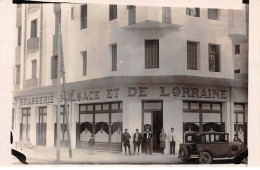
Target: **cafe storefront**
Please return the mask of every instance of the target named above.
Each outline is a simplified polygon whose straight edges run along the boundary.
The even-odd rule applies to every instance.
[[[127,128],[132,137],[136,128],[142,132],[149,127],[154,136],[152,142],[153,152],[160,152],[159,143],[159,135],[162,128],[168,134],[173,126],[178,139],[176,149],[178,149],[178,144],[183,141],[184,134],[191,131],[195,132],[206,131],[227,132],[232,140],[235,133],[239,133],[244,142],[247,138],[246,132],[247,118],[247,88],[238,88],[234,91],[229,87],[222,86],[169,84],[153,83],[155,84],[130,84],[104,87],[100,86],[87,89],[81,88],[81,89],[71,86],[67,94],[70,127],[72,148],[77,148],[86,149],[88,141],[91,135],[94,136],[97,150],[101,150],[121,152],[122,148],[121,136],[125,129]],[[55,91],[47,92],[46,90],[46,94],[26,96],[17,96],[16,109],[17,113],[15,118],[20,125],[14,129],[20,132],[20,140],[24,140],[24,135],[34,145],[50,147],[55,147],[56,135],[56,128],[57,96],[55,96]],[[68,147],[68,141],[66,129],[66,119],[64,112],[64,105],[63,96],[61,96],[61,102],[63,106],[60,113],[61,121],[61,147]],[[169,149],[169,142],[167,139],[166,144],[166,153]]]

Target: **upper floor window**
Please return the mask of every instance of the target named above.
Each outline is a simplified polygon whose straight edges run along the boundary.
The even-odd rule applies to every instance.
[[[81,29],[83,29],[87,28],[87,3],[86,5],[82,5],[81,8]]]
[[[109,5],[109,20],[113,20],[117,18],[117,5]]]
[[[208,9],[208,19],[217,20],[219,19],[219,9]]]
[[[117,44],[112,44],[114,45],[111,45],[112,60],[112,71],[116,71],[117,69]]]
[[[83,70],[83,76],[86,76],[87,74],[87,53],[85,50],[83,53],[82,51],[82,56]]]
[[[71,20],[74,20],[74,7],[72,7],[71,10]]]
[[[234,73],[240,73],[240,69],[236,69],[235,71],[234,69]]]
[[[239,45],[235,45],[235,54],[240,54],[240,45],[238,44]]]
[[[32,60],[32,79],[36,79],[37,69],[37,60]]]
[[[186,15],[190,16],[199,17],[200,17],[200,8],[186,8]]]
[[[58,56],[52,56],[51,59],[51,79],[57,79],[58,77]]]
[[[37,19],[33,20],[31,22],[31,38],[36,37],[37,37]]]
[[[216,72],[220,72],[220,58],[219,45],[211,44],[209,44],[209,71]]]
[[[21,37],[22,39],[21,35],[22,37],[21,32],[21,26],[19,26],[18,29],[18,37],[17,42],[18,40],[17,45],[20,46],[21,44]]]
[[[187,44],[187,69],[193,70],[197,70],[197,66],[198,50],[198,44],[199,43],[195,42],[188,41]]]
[[[128,11],[128,24],[131,25],[136,23],[136,6],[132,6],[128,5],[127,7]]]
[[[145,40],[145,68],[159,68],[159,40]]]
[[[55,13],[55,34],[57,34],[59,30],[59,24],[61,24],[61,10],[57,11]]]

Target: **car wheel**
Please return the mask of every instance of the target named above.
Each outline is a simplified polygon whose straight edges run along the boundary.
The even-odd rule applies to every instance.
[[[200,152],[199,159],[200,164],[210,164],[212,161],[212,156],[207,152],[202,152],[201,154]]]
[[[187,160],[189,155],[188,151],[186,147],[181,147],[179,150],[179,157],[182,161],[186,161]]]

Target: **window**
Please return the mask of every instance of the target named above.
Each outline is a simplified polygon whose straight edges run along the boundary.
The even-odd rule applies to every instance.
[[[117,69],[117,44],[113,44],[115,45],[111,45],[112,57],[112,71],[116,71]]]
[[[215,72],[219,72],[220,70],[220,64],[219,49],[219,45],[209,44],[209,71]]]
[[[21,66],[20,65],[16,65],[15,67],[14,78],[14,84],[20,84],[20,80]]]
[[[83,76],[86,76],[87,74],[87,52],[85,51],[86,52],[82,52],[83,68]]]
[[[117,5],[109,5],[109,20],[113,20],[117,18]]]
[[[87,28],[87,5],[82,5],[81,8],[81,29],[83,29]]]
[[[55,13],[55,34],[57,34],[59,30],[59,25],[61,22],[61,10],[60,10],[56,12]]]
[[[240,69],[236,69],[235,71],[234,69],[234,73],[240,73]]]
[[[31,38],[36,37],[37,37],[37,19],[33,20],[31,22]]]
[[[71,20],[74,20],[74,7],[72,7],[71,10]]]
[[[240,45],[235,45],[235,54],[240,54]]]
[[[145,40],[145,68],[159,68],[159,40]]]
[[[199,17],[200,17],[200,8],[186,8],[186,15],[190,16]]]
[[[21,32],[21,26],[19,26],[18,29],[18,40],[17,45],[20,46],[21,44],[21,35],[22,37]]]
[[[208,9],[208,19],[217,20],[219,19],[219,10],[217,9]]]
[[[187,69],[193,70],[197,70],[197,60],[198,56],[197,58],[198,52],[198,43],[196,42],[189,42],[188,40],[187,45]]]
[[[128,24],[131,25],[136,23],[136,6],[132,6],[128,5],[127,7],[128,11]]]
[[[32,60],[32,79],[36,79],[37,67],[37,60]]]
[[[51,79],[57,79],[58,77],[58,56],[52,56],[51,61]]]

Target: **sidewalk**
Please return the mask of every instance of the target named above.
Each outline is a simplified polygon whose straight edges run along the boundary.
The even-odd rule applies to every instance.
[[[122,152],[119,153],[103,151],[96,151],[95,155],[89,155],[88,149],[73,149],[73,158],[69,160],[69,154],[67,148],[61,148],[61,164],[180,164],[183,162],[177,158],[177,155],[163,154],[159,153],[155,153],[152,155],[147,155],[143,153],[139,155],[133,155],[127,156]],[[23,153],[27,158],[27,162],[30,164],[57,164],[56,159],[56,148],[38,147],[34,149],[25,148],[21,150],[17,149],[19,151]],[[22,164],[14,156],[13,159],[13,165]]]

